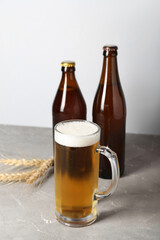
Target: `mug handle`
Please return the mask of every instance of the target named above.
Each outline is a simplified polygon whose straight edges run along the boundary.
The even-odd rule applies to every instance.
[[[100,200],[111,195],[116,190],[119,180],[120,174],[118,158],[116,153],[112,151],[109,147],[99,145],[96,149],[96,151],[105,156],[108,158],[111,165],[112,177],[111,183],[109,187],[106,191],[102,192],[99,192],[95,193],[94,198],[95,196],[95,200]]]

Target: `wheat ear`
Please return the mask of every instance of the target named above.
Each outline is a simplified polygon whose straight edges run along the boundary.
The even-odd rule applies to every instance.
[[[1,173],[0,176],[0,181],[4,183],[15,182],[20,182],[25,181],[31,176],[34,174],[36,170],[32,170],[30,171],[18,173],[10,173],[12,174],[5,173]]]
[[[36,181],[39,177],[43,176],[48,169],[53,165],[54,165],[54,160],[55,159],[51,158],[46,160],[45,159],[41,160],[37,159],[28,160],[24,159],[16,160],[18,159],[0,159],[0,163],[2,163],[6,165],[22,166],[31,167],[36,167],[38,168],[28,171],[24,172],[12,173],[0,173],[0,182],[5,182],[3,183],[12,182],[20,182],[24,181],[28,184],[30,184]]]
[[[14,159],[0,159],[0,163],[2,163],[6,165],[11,165],[20,166],[24,166],[28,167],[33,166],[38,167],[43,163],[44,163],[45,160],[35,159],[28,160],[24,159],[18,159],[20,160]]]
[[[39,177],[43,176],[46,171],[53,165],[53,160],[52,158],[47,160],[29,177],[26,182],[27,184],[31,184],[36,181]]]

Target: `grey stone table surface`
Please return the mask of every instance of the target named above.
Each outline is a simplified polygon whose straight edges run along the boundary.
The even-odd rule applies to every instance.
[[[0,240],[22,240],[65,239],[109,239],[113,240],[118,239],[153,239],[160,239],[160,136],[127,134],[126,141],[126,167],[124,176],[120,180],[117,190],[114,195],[99,202],[98,205],[98,217],[96,222],[88,227],[80,228],[72,228],[64,226],[57,222],[54,215],[55,208],[54,199],[54,172],[52,167],[48,174],[41,184],[27,185],[25,183],[7,184],[0,184]],[[35,158],[48,158],[52,156],[52,131],[48,128],[20,127],[0,125],[0,158],[24,158],[28,159]],[[99,184],[100,189],[104,189],[110,180],[104,180],[100,179]],[[0,172],[15,171],[10,167],[1,165],[0,166]]]

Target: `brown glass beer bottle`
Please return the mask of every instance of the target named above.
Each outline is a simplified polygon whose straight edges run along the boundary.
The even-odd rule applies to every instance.
[[[125,151],[125,135],[126,113],[126,105],[124,96],[120,81],[118,72],[117,59],[117,46],[108,45],[103,47],[103,57],[104,55],[102,71],[100,81],[95,97],[93,105],[93,122],[97,123],[101,128],[101,145],[109,146],[112,150],[116,152],[118,156],[120,168],[120,175],[122,176],[124,171]],[[105,157],[101,156],[100,159],[100,163],[99,176],[103,178],[111,178],[111,170],[109,162],[107,162]]]
[[[86,120],[86,104],[79,87],[75,77],[75,62],[67,61],[61,63],[62,69],[62,76],[60,84],[53,103],[52,110],[53,130],[55,125],[59,122],[64,120],[75,119],[82,119]]]

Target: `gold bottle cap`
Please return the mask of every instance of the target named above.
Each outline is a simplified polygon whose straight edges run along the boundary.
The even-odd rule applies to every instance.
[[[61,64],[62,67],[74,67],[75,66],[75,62],[71,61],[63,61]]]

